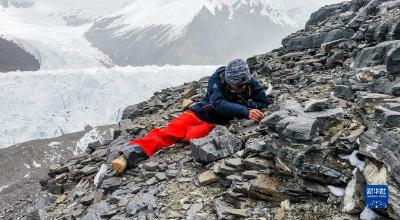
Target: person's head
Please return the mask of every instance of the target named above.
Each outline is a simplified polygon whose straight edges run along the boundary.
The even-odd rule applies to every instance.
[[[228,63],[225,70],[225,76],[224,74],[225,81],[233,92],[242,92],[246,90],[251,80],[251,76],[248,65],[247,65],[246,61],[245,61],[241,59],[236,59]]]

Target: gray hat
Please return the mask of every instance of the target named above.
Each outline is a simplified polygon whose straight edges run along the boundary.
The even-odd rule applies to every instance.
[[[225,81],[229,84],[243,84],[251,81],[251,77],[248,65],[247,65],[246,61],[245,61],[241,59],[236,59],[232,61],[226,66],[225,73]]]

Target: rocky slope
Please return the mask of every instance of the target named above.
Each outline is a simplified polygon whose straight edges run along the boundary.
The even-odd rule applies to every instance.
[[[264,111],[268,116],[260,123],[243,120],[234,120],[227,127],[219,126],[208,136],[188,143],[179,143],[158,153],[147,161],[121,175],[110,170],[108,163],[122,145],[133,138],[140,137],[155,126],[162,126],[185,109],[190,101],[197,101],[204,96],[207,78],[177,87],[157,92],[150,100],[127,108],[111,140],[91,144],[86,152],[49,167],[48,177],[39,182],[46,193],[24,219],[258,219],[400,219],[400,162],[398,158],[400,154],[400,81],[397,77],[400,73],[399,61],[400,57],[400,1],[369,0],[355,0],[337,5],[324,7],[312,15],[305,29],[291,35],[282,41],[283,47],[247,60],[256,77],[266,86],[270,83],[274,85],[273,95],[275,103]],[[389,208],[374,211],[364,208],[363,189],[366,184],[387,184],[390,192]],[[15,210],[9,207],[4,213],[14,217]]]
[[[40,67],[40,63],[35,57],[13,42],[0,38],[0,72],[4,72],[15,71],[19,70],[22,71],[37,71]]]

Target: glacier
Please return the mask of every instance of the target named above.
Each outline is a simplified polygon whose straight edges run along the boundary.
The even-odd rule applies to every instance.
[[[175,66],[167,65],[165,66],[121,67],[105,68],[101,67],[80,69],[54,70],[42,70],[35,72],[14,72],[0,74],[0,148],[4,148],[24,141],[54,137],[67,133],[83,130],[86,125],[97,126],[116,123],[120,118],[125,107],[145,100],[151,97],[154,92],[168,87],[177,86],[186,82],[193,81],[212,74],[217,66]]]

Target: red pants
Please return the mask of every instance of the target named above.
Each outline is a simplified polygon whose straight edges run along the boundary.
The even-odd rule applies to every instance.
[[[176,118],[169,123],[164,129],[156,128],[152,130],[145,136],[141,138],[129,142],[129,144],[136,144],[142,147],[148,156],[151,156],[155,153],[161,149],[169,146],[175,143],[180,140],[188,141],[192,139],[200,138],[208,135],[213,129],[215,125],[205,122],[197,118],[194,112],[186,111]]]

